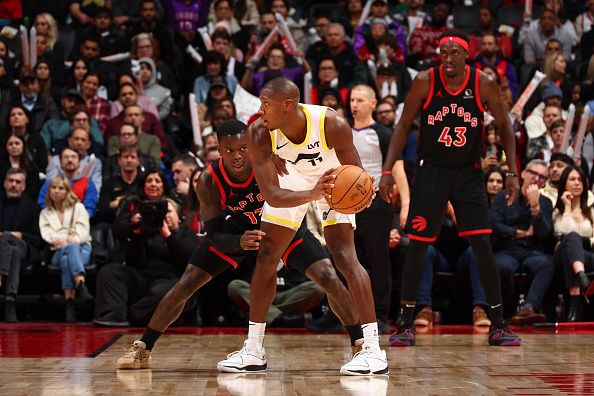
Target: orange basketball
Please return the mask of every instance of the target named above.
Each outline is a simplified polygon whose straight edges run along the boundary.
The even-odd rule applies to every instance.
[[[334,188],[328,192],[332,196],[325,199],[330,207],[338,212],[346,214],[352,214],[357,213],[365,209],[368,205],[373,196],[374,186],[371,178],[365,170],[353,165],[343,165],[335,169],[336,178],[334,182]]]

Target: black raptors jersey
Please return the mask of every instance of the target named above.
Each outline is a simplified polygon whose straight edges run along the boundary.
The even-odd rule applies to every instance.
[[[429,69],[431,83],[428,96],[423,106],[418,151],[418,159],[440,166],[455,167],[465,165],[479,160],[482,155],[482,139],[484,115],[484,108],[480,100],[479,83],[480,73],[475,68],[465,67],[466,78],[460,89],[456,92],[449,91],[445,83],[444,70],[443,65]]]
[[[241,183],[233,183],[224,170],[222,157],[219,160],[212,163],[208,166],[208,170],[212,176],[218,188],[221,198],[221,206],[224,210],[225,226],[227,232],[237,233],[241,234],[248,229],[258,229],[260,226],[261,215],[264,199],[258,187],[254,176],[253,171],[245,182]]]

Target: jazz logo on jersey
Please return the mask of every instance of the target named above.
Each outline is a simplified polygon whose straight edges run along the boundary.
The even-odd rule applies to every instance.
[[[437,121],[443,121],[444,117],[450,114],[461,118],[464,122],[469,123],[471,127],[475,127],[478,125],[478,121],[477,117],[473,117],[469,112],[467,112],[463,106],[459,106],[455,103],[450,103],[449,106],[444,106],[434,114],[429,114],[427,117],[427,123],[430,125],[435,125]]]
[[[300,161],[302,160],[307,161],[313,166],[317,165],[316,161],[318,162],[322,162],[323,158],[321,157],[319,152],[315,153],[299,153],[295,161],[287,160],[289,162],[294,165],[295,165]]]

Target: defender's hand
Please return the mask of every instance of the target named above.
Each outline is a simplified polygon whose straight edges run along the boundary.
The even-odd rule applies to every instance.
[[[265,234],[263,231],[257,230],[249,230],[245,231],[240,240],[240,245],[243,250],[259,250],[260,242]]]

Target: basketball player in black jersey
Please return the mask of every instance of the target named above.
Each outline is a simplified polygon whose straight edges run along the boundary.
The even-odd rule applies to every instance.
[[[515,139],[509,119],[501,104],[499,87],[493,79],[466,64],[468,53],[468,38],[459,32],[446,32],[440,36],[441,65],[419,73],[414,81],[405,103],[402,116],[394,131],[380,181],[380,194],[388,203],[394,182],[391,171],[405,144],[414,119],[421,112],[421,126],[418,149],[418,155],[411,195],[407,226],[410,243],[402,274],[401,310],[402,320],[397,331],[389,338],[392,346],[414,346],[416,334],[413,320],[416,294],[423,268],[422,264],[428,244],[434,242],[438,234],[447,202],[451,202],[456,211],[459,234],[468,240],[478,260],[481,283],[489,303],[492,326],[489,333],[489,344],[497,346],[519,346],[520,338],[510,331],[503,319],[501,290],[499,277],[490,243],[491,223],[481,167],[483,122],[485,107],[492,114],[501,129],[501,139],[506,153],[509,169],[506,180],[509,205],[515,200],[519,189],[515,157]]]
[[[227,268],[236,268],[245,260],[255,260],[264,233],[260,229],[260,214],[264,201],[254,177],[247,146],[246,125],[237,120],[229,120],[217,129],[221,159],[213,163],[200,176],[197,194],[200,201],[201,218],[206,222],[207,239],[194,253],[182,277],[161,301],[143,334],[117,362],[117,369],[131,369],[150,368],[151,362],[150,352],[160,335],[179,317],[187,300],[201,287]],[[285,252],[285,265],[301,271],[320,286],[327,294],[331,307],[349,332],[354,353],[362,346],[363,333],[349,293],[337,276],[325,251],[318,241],[303,225],[297,232],[290,251]],[[228,371],[262,371],[266,369],[265,359],[262,363],[236,369],[230,366]]]

